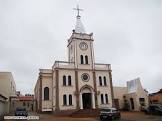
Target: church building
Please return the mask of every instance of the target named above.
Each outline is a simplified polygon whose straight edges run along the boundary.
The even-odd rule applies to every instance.
[[[80,9],[77,6],[76,11],[77,9],[76,26],[67,42],[68,54],[68,61],[55,61],[51,69],[39,69],[39,76],[34,89],[35,94],[36,104],[37,111],[41,112],[50,111],[62,111],[67,110],[65,111],[84,109],[96,109],[106,107],[113,107],[113,91],[112,78],[111,65],[109,64],[95,63],[95,57],[93,44],[94,40],[93,37],[93,33],[87,34],[85,30],[81,21],[81,17],[79,14]]]

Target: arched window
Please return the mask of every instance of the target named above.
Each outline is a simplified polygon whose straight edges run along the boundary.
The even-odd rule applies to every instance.
[[[104,75],[104,85],[106,86],[107,85],[106,78]]]
[[[71,76],[69,74],[68,79],[68,85],[71,86]]]
[[[66,86],[66,76],[64,74],[63,79],[63,86]]]
[[[49,89],[50,88],[46,87],[44,89],[44,100],[49,100]]]
[[[107,103],[108,105],[108,94],[105,94],[106,105]]]
[[[80,55],[80,58],[81,64],[84,64],[83,55]]]
[[[99,78],[99,85],[102,86],[102,79],[100,75]]]
[[[85,59],[85,64],[88,64],[88,56],[86,54]]]
[[[63,105],[67,105],[67,98],[65,94],[63,96]]]
[[[70,93],[69,98],[69,105],[72,105],[72,95]]]
[[[102,93],[101,96],[101,104],[104,104],[104,98]]]

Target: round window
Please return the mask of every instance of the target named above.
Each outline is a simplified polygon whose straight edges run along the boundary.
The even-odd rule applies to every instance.
[[[89,47],[88,46],[85,42],[81,42],[79,45],[80,49],[85,50]]]
[[[81,77],[83,81],[89,81],[89,77],[90,78],[88,74],[87,73],[83,73]]]

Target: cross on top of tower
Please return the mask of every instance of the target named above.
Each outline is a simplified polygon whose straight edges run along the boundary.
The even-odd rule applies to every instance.
[[[73,9],[77,11],[77,17],[80,17],[79,12],[84,10],[82,9],[80,9],[79,6],[78,4],[76,8]]]
[[[75,28],[75,32],[78,33],[85,33],[85,30],[80,18],[81,18],[80,13],[79,15],[80,11],[83,11],[83,9],[80,9],[79,6],[78,4],[76,8],[73,9],[77,11],[77,15],[76,19],[77,19]]]

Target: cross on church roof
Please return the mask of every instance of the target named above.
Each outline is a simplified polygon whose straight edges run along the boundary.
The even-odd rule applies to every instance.
[[[76,8],[73,9],[77,11],[77,17],[80,17],[79,12],[84,10],[82,9],[80,9],[79,6],[78,4]]]
[[[80,11],[83,11],[83,9],[80,9],[79,6],[78,4],[76,8],[73,9],[77,11],[77,18],[76,16],[77,19],[75,28],[75,32],[78,33],[85,33],[85,30],[83,25],[81,21],[81,16],[79,14]]]

